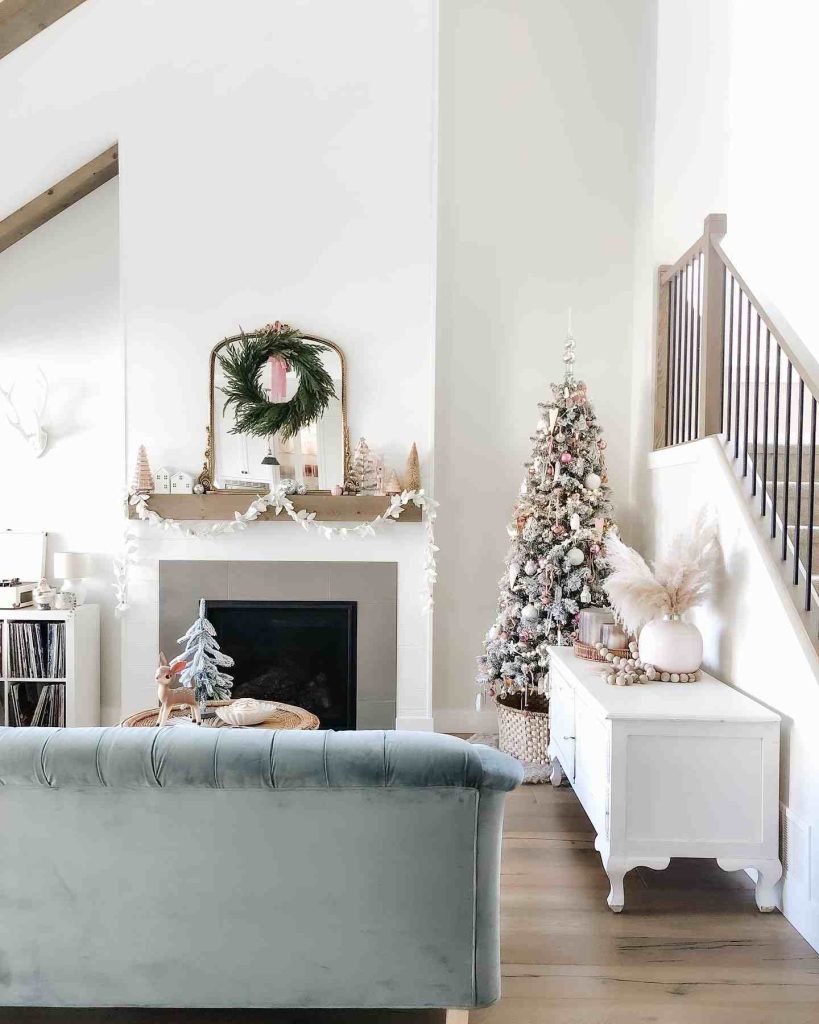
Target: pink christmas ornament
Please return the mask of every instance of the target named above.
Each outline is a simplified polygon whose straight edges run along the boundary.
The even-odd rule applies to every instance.
[[[572,462],[572,456],[568,452],[564,452],[566,453],[561,454],[560,459],[561,463],[566,465]]]
[[[597,544],[592,544],[589,549],[591,553],[597,555],[600,551],[600,546]]]

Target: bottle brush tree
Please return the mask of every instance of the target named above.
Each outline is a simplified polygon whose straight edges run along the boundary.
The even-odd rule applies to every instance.
[[[540,415],[533,441],[533,449],[508,530],[511,542],[499,588],[497,617],[485,637],[477,681],[485,695],[495,697],[512,707],[546,710],[546,699],[542,694],[549,665],[548,646],[571,644],[575,638],[578,613],[583,607],[608,605],[603,583],[609,571],[603,549],[603,538],[613,521],[604,458],[605,443],[584,383],[574,376],[574,342],[570,335],[565,348],[566,377],[552,387],[553,401],[539,404]]]
[[[230,698],[233,681],[233,677],[221,670],[234,664],[233,659],[221,651],[216,638],[216,630],[205,616],[205,599],[200,599],[198,617],[184,635],[177,642],[184,645],[184,651],[171,662],[171,668],[184,660],[186,666],[180,674],[181,684],[194,688],[198,703],[203,704],[209,700],[226,700]]]

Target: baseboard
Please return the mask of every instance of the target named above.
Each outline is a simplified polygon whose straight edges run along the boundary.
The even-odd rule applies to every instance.
[[[473,708],[450,708],[434,709],[434,731],[446,733],[497,733],[497,713],[493,706],[478,711]]]

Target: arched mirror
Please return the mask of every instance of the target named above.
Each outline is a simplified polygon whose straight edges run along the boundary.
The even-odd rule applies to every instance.
[[[210,449],[207,461],[209,481],[218,489],[265,492],[284,479],[291,479],[309,492],[328,491],[337,485],[343,485],[348,475],[349,459],[349,441],[346,404],[346,380],[344,356],[340,348],[329,340],[307,335],[299,335],[304,341],[316,343],[323,366],[333,383],[333,393],[319,418],[303,427],[286,440],[279,434],[264,436],[235,432],[237,422],[235,405],[226,405],[225,387],[227,379],[219,357],[231,344],[260,336],[262,332],[248,332],[222,340],[212,351],[210,361]],[[278,398],[290,402],[299,387],[299,373],[289,365],[279,367],[279,380],[273,364],[262,366],[256,378],[261,389],[269,397],[280,387]]]

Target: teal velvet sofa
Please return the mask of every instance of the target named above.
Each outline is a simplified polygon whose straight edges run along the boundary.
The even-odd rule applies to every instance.
[[[502,753],[440,734],[403,732],[281,732],[182,728],[0,729],[0,1005],[10,1006],[459,1008],[450,1019],[465,1020],[468,1008],[489,1004],[499,997],[499,870],[504,798],[523,779],[519,764]]]

